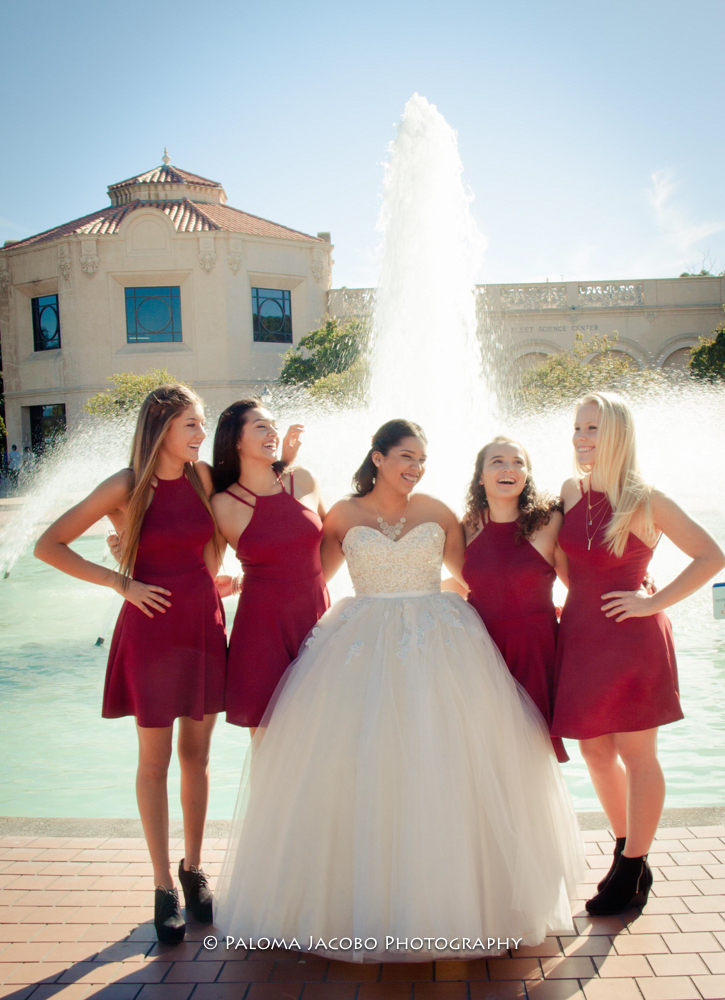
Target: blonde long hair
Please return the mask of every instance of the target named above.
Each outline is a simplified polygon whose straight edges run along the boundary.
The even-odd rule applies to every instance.
[[[127,510],[122,540],[122,554],[119,567],[126,587],[131,576],[139,544],[143,520],[151,499],[154,470],[160,449],[171,422],[190,405],[201,404],[200,398],[187,386],[175,382],[158,387],[148,394],[140,409],[132,443],[130,461],[134,483]],[[193,461],[184,464],[184,473],[210,515],[214,524],[216,537],[216,524],[209,500],[198,472]]]
[[[623,555],[634,516],[638,513],[642,515],[645,536],[654,541],[656,533],[652,517],[651,506],[652,487],[645,482],[637,462],[633,414],[625,401],[614,393],[596,392],[585,395],[577,402],[576,408],[593,403],[599,410],[596,462],[591,470],[590,487],[605,493],[612,509],[612,515],[605,530],[604,539],[609,551],[618,558]],[[580,464],[575,452],[575,466],[579,475],[586,475],[591,469]]]

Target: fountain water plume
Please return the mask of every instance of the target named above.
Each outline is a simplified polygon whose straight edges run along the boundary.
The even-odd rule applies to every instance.
[[[380,271],[373,317],[373,352],[370,413],[374,423],[400,416],[420,422],[429,436],[431,467],[445,465],[450,474],[453,462],[468,465],[470,457],[456,454],[456,441],[474,426],[489,425],[497,405],[484,369],[477,329],[475,282],[481,267],[485,241],[475,225],[470,208],[472,195],[464,184],[456,134],[433,104],[415,93],[407,103],[385,167],[383,198],[378,226],[382,238]]]

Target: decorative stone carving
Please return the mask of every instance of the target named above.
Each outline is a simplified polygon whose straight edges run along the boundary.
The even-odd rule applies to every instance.
[[[67,244],[60,244],[58,247],[58,272],[60,276],[64,278],[66,282],[70,280],[72,267]]]
[[[519,286],[501,289],[501,305],[504,310],[532,310],[566,308],[566,285],[559,285],[548,284],[539,286],[523,287]]]
[[[211,273],[217,262],[217,255],[215,251],[214,239],[209,237],[203,237],[199,239],[200,252],[198,255],[198,260],[201,267],[206,273]]]
[[[83,240],[81,243],[81,254],[80,261],[82,271],[91,279],[98,270],[100,261],[97,252],[95,240]]]
[[[238,253],[230,253],[228,256],[228,264],[230,269],[234,274],[238,274],[242,263],[242,255]]]
[[[94,254],[81,254],[80,261],[82,271],[90,278],[94,276],[98,269],[100,261],[98,255]]]
[[[645,313],[645,317],[649,323],[653,322],[656,319],[657,313],[653,311],[649,311]]]
[[[577,306],[588,308],[643,306],[643,283],[626,284],[582,285],[578,286]]]
[[[198,260],[201,267],[206,273],[210,273],[216,265],[217,259],[217,254],[213,251],[204,251],[198,254]]]
[[[11,275],[8,269],[0,269],[0,294],[5,295],[9,290],[11,283]]]

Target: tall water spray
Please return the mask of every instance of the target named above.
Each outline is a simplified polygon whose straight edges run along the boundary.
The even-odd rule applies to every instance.
[[[382,237],[380,271],[375,300],[373,324],[374,347],[370,415],[377,422],[399,415],[418,421],[429,436],[431,479],[439,486],[461,483],[460,471],[470,465],[470,454],[458,454],[458,444],[475,426],[478,437],[490,431],[495,405],[491,384],[483,372],[481,346],[478,339],[475,281],[479,278],[485,244],[470,211],[472,196],[464,184],[456,134],[433,104],[415,93],[407,103],[385,167],[382,204],[378,226]]]

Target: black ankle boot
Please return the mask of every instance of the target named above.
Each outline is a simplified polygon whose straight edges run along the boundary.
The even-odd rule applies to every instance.
[[[190,909],[195,921],[208,924],[213,923],[213,895],[208,883],[208,877],[203,871],[192,865],[189,870],[184,870],[184,858],[179,865],[179,879],[181,883],[186,907]]]
[[[185,935],[186,926],[181,913],[178,892],[176,888],[168,890],[161,886],[157,886],[155,892],[155,909],[154,924],[159,942],[173,944],[181,942]]]
[[[611,876],[602,890],[585,904],[587,912],[593,916],[601,916],[617,914],[632,907],[644,907],[652,885],[653,877],[646,856],[631,858],[621,854],[617,862]]]
[[[602,890],[611,876],[616,866],[617,861],[623,851],[626,840],[626,837],[616,838],[613,854],[613,860],[609,870],[602,880],[601,879],[597,885],[598,892]]]

